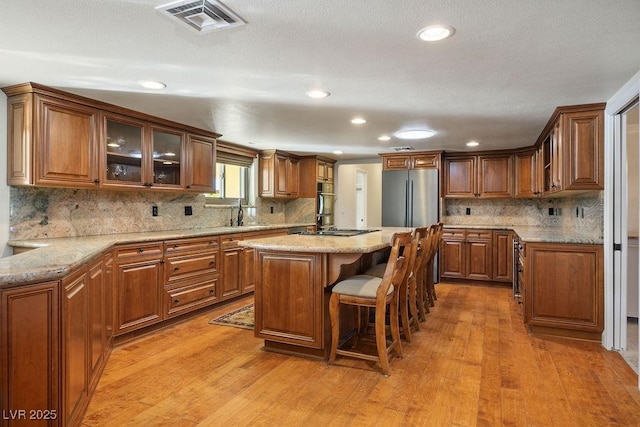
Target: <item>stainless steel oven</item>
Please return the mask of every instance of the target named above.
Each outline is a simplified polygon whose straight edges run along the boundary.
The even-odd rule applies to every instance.
[[[317,199],[316,204],[317,208],[316,217],[316,222],[318,230],[325,228],[334,227],[334,205],[335,199],[334,186],[332,183],[322,182],[317,183]]]

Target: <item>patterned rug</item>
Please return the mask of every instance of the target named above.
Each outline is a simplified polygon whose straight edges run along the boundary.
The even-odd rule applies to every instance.
[[[254,304],[250,304],[248,305],[216,318],[209,321],[209,324],[232,326],[245,329],[254,329]]]

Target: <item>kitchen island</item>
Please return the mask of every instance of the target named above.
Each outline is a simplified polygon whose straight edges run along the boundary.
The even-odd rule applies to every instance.
[[[391,238],[395,232],[411,230],[404,228],[383,228],[382,230],[349,237],[318,235],[292,235],[254,240],[244,240],[239,244],[256,250],[255,265],[256,286],[255,291],[255,336],[265,340],[265,350],[312,356],[327,359],[331,337],[328,304],[332,285],[341,280],[362,271],[390,246]],[[350,327],[346,322],[340,322],[346,329]]]

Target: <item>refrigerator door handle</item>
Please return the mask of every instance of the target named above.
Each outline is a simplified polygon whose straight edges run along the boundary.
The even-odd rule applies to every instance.
[[[410,199],[410,221],[409,226],[413,228],[413,223],[414,217],[413,219],[414,199],[414,182],[415,181],[411,180],[411,184]]]
[[[404,206],[405,213],[404,226],[406,227],[408,226],[409,216],[409,180],[405,181],[405,208]]]

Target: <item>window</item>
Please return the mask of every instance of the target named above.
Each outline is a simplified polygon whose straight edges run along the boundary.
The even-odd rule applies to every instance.
[[[239,199],[244,206],[253,206],[255,174],[255,168],[254,163],[256,160],[255,152],[245,152],[240,148],[229,145],[223,142],[218,142],[216,154],[217,158],[215,180],[215,186],[217,193],[206,194],[206,204],[214,206],[237,206]]]

